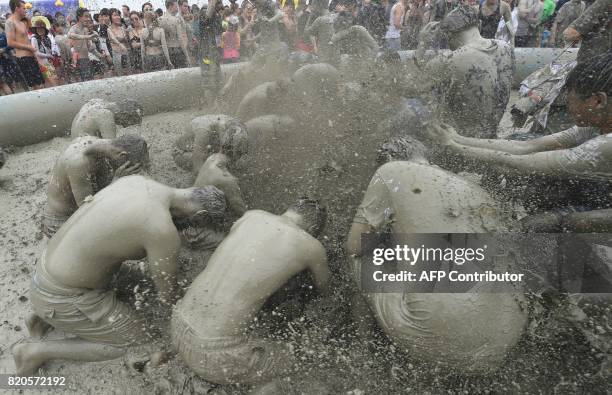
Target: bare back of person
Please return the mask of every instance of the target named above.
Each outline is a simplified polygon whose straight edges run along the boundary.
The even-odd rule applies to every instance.
[[[319,242],[288,219],[259,210],[251,210],[235,223],[227,237],[212,255],[204,272],[196,278],[180,303],[181,312],[188,318],[190,324],[199,334],[208,338],[234,336],[242,336],[261,307],[269,297],[293,276],[309,267],[312,257],[325,253]]]
[[[47,191],[47,212],[52,215],[59,217],[67,217],[77,210],[78,206],[72,190],[69,173],[71,169],[82,169],[86,171],[91,167],[89,158],[85,154],[86,149],[97,139],[91,136],[84,136],[76,139],[64,152],[60,157],[54,166]]]
[[[169,200],[169,188],[140,176],[125,177],[99,193],[75,212],[50,241],[46,253],[46,270],[57,281],[67,286],[78,288],[95,289],[104,288],[124,260],[139,259],[146,257],[145,247],[151,226],[160,232],[164,231],[163,225],[174,227],[168,210]],[[150,213],[159,213],[154,218]]]
[[[72,137],[87,136],[87,135],[92,136],[108,138],[112,138],[117,137],[114,135],[109,135],[102,129],[106,129],[107,126],[110,131],[114,125],[114,115],[109,109],[109,103],[101,99],[93,99],[83,105],[73,120],[71,128],[71,133]],[[110,124],[112,121],[112,127]]]

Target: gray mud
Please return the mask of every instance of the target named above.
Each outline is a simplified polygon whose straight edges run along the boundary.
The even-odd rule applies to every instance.
[[[529,330],[520,344],[497,372],[485,377],[463,377],[437,366],[424,366],[393,344],[379,330],[366,337],[360,337],[350,311],[353,286],[344,271],[346,264],[342,246],[356,208],[375,169],[376,148],[386,137],[374,133],[382,115],[364,111],[345,114],[332,114],[315,119],[299,118],[297,127],[280,136],[271,137],[252,152],[248,168],[236,171],[249,208],[258,208],[280,214],[297,198],[305,194],[318,198],[328,207],[329,219],[322,241],[326,247],[333,274],[333,296],[324,300],[317,298],[307,274],[291,282],[271,298],[253,326],[254,333],[287,340],[295,346],[299,364],[296,374],[291,378],[290,387],[292,393],[554,393],[606,393],[610,387],[596,374],[599,367],[599,356],[587,344],[583,336],[556,316],[547,317],[539,327]],[[41,244],[39,225],[45,202],[46,184],[55,158],[69,143],[69,138],[57,138],[51,141],[13,150],[7,164],[0,172],[0,208],[4,214],[0,229],[1,250],[0,285],[3,289],[0,307],[0,338],[5,339],[0,350],[0,374],[15,371],[9,346],[26,337],[24,319],[29,311],[28,284]],[[216,386],[197,378],[176,358],[168,363],[142,374],[128,373],[121,360],[84,364],[65,361],[54,361],[45,365],[45,375],[67,375],[67,393],[228,394],[248,393],[244,386]],[[131,127],[121,131],[140,134],[149,142],[151,162],[150,177],[174,187],[190,186],[194,177],[174,164],[171,155],[172,142],[183,132],[189,120],[207,112],[194,110],[146,117],[141,127]],[[136,284],[144,277],[135,262],[124,268],[125,275],[115,285],[125,297],[148,312],[150,318],[167,318],[167,311],[159,310],[147,283]],[[204,267],[208,254],[184,251],[181,256],[181,281],[186,287]],[[51,333],[50,338],[62,337],[62,333]]]

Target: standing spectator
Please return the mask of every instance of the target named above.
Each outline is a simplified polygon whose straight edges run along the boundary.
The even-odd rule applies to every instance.
[[[389,24],[385,37],[386,47],[391,50],[396,51],[401,49],[401,32],[403,29],[403,25],[404,15],[406,11],[407,7],[407,0],[400,0],[392,7],[390,15]]]
[[[89,11],[84,8],[79,8],[76,13],[77,19],[77,23],[69,30],[68,37],[71,43],[71,50],[76,57],[76,66],[79,72],[81,81],[91,80],[93,76],[91,68],[91,64],[89,58],[89,51],[92,44],[91,40],[98,35],[91,33],[86,25],[90,17]]]
[[[144,14],[145,27],[140,37],[141,39],[141,54],[143,66],[145,72],[158,71],[173,67],[169,53],[163,29],[159,25],[157,13],[149,11]]]
[[[432,0],[432,4],[430,12],[430,21],[441,21],[446,15],[450,11],[455,8],[458,3],[458,0]]]
[[[244,11],[241,17],[241,26],[240,30],[241,40],[241,54],[242,58],[250,58],[256,50],[257,45],[253,29],[256,19],[257,11],[251,2],[247,1],[243,2]]]
[[[100,79],[105,77],[106,71],[106,67],[103,60],[105,56],[101,50],[101,45],[99,36],[95,35],[94,36],[91,41],[91,45],[89,47],[89,57],[91,72],[94,79]],[[85,21],[85,25],[90,33],[95,33],[95,27],[91,17]],[[112,60],[111,63],[106,64],[112,64]]]
[[[152,3],[148,2],[144,2],[141,8],[142,13],[143,11],[143,19],[144,17],[144,13],[146,12],[153,11],[154,9]]]
[[[510,6],[504,0],[485,0],[479,7],[478,15],[480,22],[480,33],[483,38],[494,39],[496,34],[500,20],[503,20],[506,26],[512,27],[512,19]]]
[[[201,72],[202,76],[207,80],[206,82],[216,90],[220,88],[221,78],[221,71],[220,67],[221,59],[221,55],[218,49],[217,38],[222,35],[222,24],[220,12],[223,6],[221,0],[209,0],[206,8],[203,7],[200,12],[200,32],[199,36],[200,42],[199,57]]]
[[[293,5],[287,2],[282,10],[283,14],[280,25],[279,34],[280,32],[280,40],[287,45],[289,52],[293,51],[295,43],[297,36],[297,20],[295,16]]]
[[[517,30],[518,24],[518,9],[515,5],[514,0],[502,0],[510,7],[511,11],[511,24],[506,23],[502,18],[499,22],[495,38],[499,40],[503,41],[509,44],[514,48],[514,37]]]
[[[112,62],[115,76],[121,76],[130,74],[130,65],[128,49],[129,45],[129,42],[127,30],[123,25],[121,13],[118,9],[113,8],[110,10],[111,24],[108,30],[112,51]]]
[[[551,41],[555,47],[564,48],[566,44],[563,38],[563,31],[584,12],[586,6],[584,2],[580,0],[570,0],[561,6],[556,15],[551,30]]]
[[[130,7],[127,5],[123,5],[122,8],[122,13],[121,17],[122,23],[127,29],[130,25],[131,27],[130,18]]]
[[[185,24],[185,29],[187,42],[187,46],[189,54],[190,59],[195,59],[197,52],[197,40],[194,33],[194,16],[192,13],[188,0],[179,0],[180,9],[181,15]]]
[[[72,74],[70,65],[71,63],[71,56],[69,40],[65,32],[65,25],[60,23],[56,21],[53,26],[55,33],[55,40],[58,47],[60,56],[61,64],[57,71],[59,82],[61,84],[66,84],[72,82]]]
[[[170,55],[171,61],[175,68],[183,68],[188,66],[191,62],[187,46],[187,34],[184,20],[179,14],[179,8],[176,0],[166,0],[165,4],[166,8],[166,14],[160,18],[159,25],[164,30],[166,37],[165,37]]]
[[[38,16],[31,19],[32,26],[31,30],[32,34],[31,41],[32,46],[36,49],[36,57],[45,81],[45,87],[52,87],[57,86],[58,83],[56,70],[51,60],[53,59],[52,48],[52,44],[49,32],[51,27],[47,18]]]
[[[141,14],[136,11],[132,11],[130,14],[131,29],[128,32],[129,41],[130,45],[130,55],[131,65],[133,72],[142,72],[143,68],[141,52],[141,37],[144,26],[143,22],[141,18]]]
[[[359,8],[357,16],[357,24],[365,27],[376,41],[381,45],[383,44],[383,40],[386,32],[386,26],[385,11],[383,7],[379,4],[377,0],[374,1],[370,0],[364,0]]]
[[[36,49],[32,46],[28,37],[28,30],[27,25],[23,21],[26,17],[25,3],[21,0],[10,0],[9,5],[12,15],[6,22],[6,28],[7,42],[8,46],[14,49],[16,58],[15,59],[20,70],[28,86],[33,89],[38,89],[43,86],[44,80],[37,61],[35,57]]]
[[[228,30],[222,34],[221,45],[222,50],[223,48],[223,63],[234,63],[240,61],[240,35],[238,32],[239,25],[239,21],[238,16],[232,15],[229,20]]]
[[[578,64],[590,58],[604,53],[611,50],[612,42],[612,8],[610,0],[596,0],[591,6],[586,9],[578,19],[571,23],[569,27],[563,32],[564,37],[566,41],[571,42],[581,40],[580,48],[577,57]]]
[[[110,26],[110,12],[107,8],[103,8],[98,15],[98,24],[94,26],[94,30],[98,35],[98,42],[96,45],[102,56],[103,61],[109,69],[112,65],[112,50],[111,41],[109,37],[108,30]]]
[[[528,20],[529,16],[532,15],[533,11],[539,6],[539,0],[518,0],[518,24],[516,33],[515,38],[515,43],[516,47],[528,47],[530,43],[531,39],[531,35],[534,33]]]
[[[19,80],[17,67],[18,67],[14,61],[12,51],[8,46],[4,23],[0,22],[0,88],[4,95],[8,95],[14,93],[14,84]]]
[[[66,19],[63,13],[59,11],[55,13],[55,22],[62,26],[65,26],[66,24]]]
[[[411,0],[410,6],[405,15],[404,20],[404,29],[401,35],[401,47],[407,49],[416,49],[418,44],[418,35],[424,25],[426,24],[425,17],[427,10],[427,0]]]

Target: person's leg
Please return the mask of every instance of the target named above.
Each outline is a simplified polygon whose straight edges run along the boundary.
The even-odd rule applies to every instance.
[[[104,361],[118,358],[122,356],[126,353],[126,349],[79,339],[62,340],[16,344],[13,348],[13,354],[16,367],[16,373],[19,375],[29,375],[34,374],[39,367],[46,362],[53,359],[60,359],[91,362]]]

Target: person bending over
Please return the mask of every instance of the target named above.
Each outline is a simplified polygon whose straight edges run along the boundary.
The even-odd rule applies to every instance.
[[[141,124],[143,115],[143,109],[137,102],[128,99],[117,103],[107,101],[100,99],[92,99],[83,105],[73,120],[71,128],[71,136],[74,138],[87,135],[105,138],[115,138],[117,134],[117,125],[124,127]]]
[[[426,24],[419,36],[419,44],[415,57],[417,67],[403,78],[406,97],[422,96],[427,98],[428,104],[437,107],[438,117],[457,128],[460,134],[471,137],[494,138],[509,99],[514,69],[514,57],[511,46],[498,40],[485,39],[479,34],[477,12],[470,6],[459,6],[447,14],[441,22]],[[451,51],[438,53],[431,57],[423,50],[435,47],[441,37],[447,39]]]
[[[141,176],[133,175],[119,180],[106,188],[80,207],[51,240],[39,259],[31,282],[30,297],[34,314],[27,319],[26,324],[32,337],[39,338],[52,326],[77,338],[48,341],[35,341],[16,345],[12,350],[18,375],[32,374],[46,361],[57,359],[84,361],[105,361],[123,356],[129,346],[152,342],[151,326],[144,321],[135,310],[117,299],[115,292],[107,288],[124,261],[147,258],[149,272],[157,290],[159,301],[162,305],[172,305],[176,299],[177,256],[180,246],[180,240],[175,221],[196,223],[210,217],[222,217],[225,210],[225,196],[215,187],[179,189],[172,188]]]
[[[173,155],[175,161],[179,167],[195,172],[199,171],[209,155],[220,152],[225,154],[234,162],[248,153],[248,134],[245,125],[236,118],[222,114],[212,114],[199,117],[192,120],[186,132],[176,140]]]
[[[312,273],[316,285],[320,290],[327,291],[330,275],[324,248],[316,238],[323,229],[326,219],[326,211],[316,201],[301,199],[281,216],[258,210],[247,211],[235,224],[226,238],[211,257],[205,270],[196,278],[183,297],[175,306],[171,323],[171,332],[173,343],[186,365],[207,381],[222,384],[238,383],[247,384],[265,383],[288,374],[292,367],[292,353],[288,344],[271,340],[249,337],[248,330],[258,312],[269,297],[292,277],[307,269]]]
[[[543,210],[554,210],[556,213],[545,213],[541,215],[542,222],[538,224],[537,218],[529,218],[531,228],[552,232],[565,230],[586,232],[590,231],[607,232],[612,228],[612,203],[608,192],[612,178],[612,103],[612,51],[579,63],[567,78],[566,86],[568,91],[568,108],[577,125],[562,132],[527,141],[491,140],[464,137],[459,135],[449,126],[432,125],[428,132],[434,140],[452,152],[472,160],[477,165],[498,168],[504,174],[525,176],[534,174],[545,178],[548,184],[559,179],[559,191],[539,194],[535,199]],[[565,214],[557,209],[566,207]]]
[[[194,187],[203,187],[207,185],[211,185],[216,187],[223,192],[226,198],[228,206],[228,210],[237,218],[243,215],[246,210],[246,206],[236,177],[230,173],[227,167],[229,159],[225,154],[220,153],[216,153],[209,156],[200,169],[194,183]]]
[[[525,299],[520,292],[516,293],[440,293],[440,282],[405,282],[404,292],[388,293],[365,293],[361,288],[362,234],[373,234],[378,241],[387,240],[385,248],[397,244],[420,245],[409,235],[416,233],[483,233],[508,231],[513,225],[506,219],[510,217],[480,186],[428,163],[423,145],[410,137],[395,137],[402,143],[392,142],[379,151],[383,158],[404,151],[401,156],[409,160],[388,162],[376,171],[358,208],[347,239],[346,250],[350,264],[349,269],[362,292],[363,299],[358,298],[353,304],[353,312],[359,320],[368,315],[367,309],[362,308],[364,299],[381,329],[408,354],[425,363],[447,366],[460,373],[480,373],[493,370],[499,366],[509,351],[520,339],[527,321],[527,312],[520,308]],[[427,270],[435,270],[428,261]]]
[[[42,231],[50,239],[63,224],[86,200],[118,178],[136,173],[148,165],[148,149],[146,141],[139,136],[131,135],[125,135],[114,139],[100,139],[89,136],[76,138],[61,155],[58,159],[53,169],[47,190],[47,206],[42,218]]]

